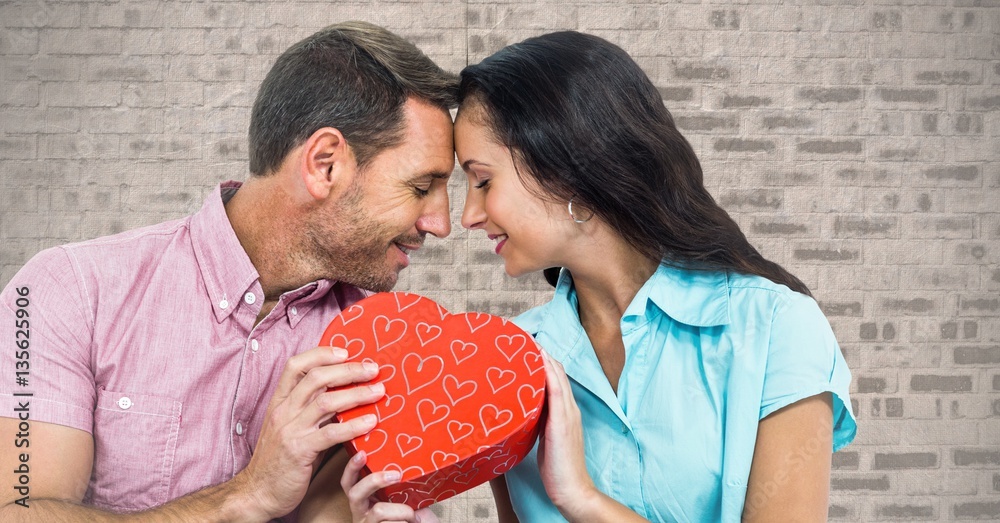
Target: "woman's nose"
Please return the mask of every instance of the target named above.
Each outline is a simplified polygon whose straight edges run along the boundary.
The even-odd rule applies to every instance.
[[[470,188],[467,194],[463,210],[461,221],[462,226],[470,230],[484,227],[487,216],[482,201],[482,197]]]

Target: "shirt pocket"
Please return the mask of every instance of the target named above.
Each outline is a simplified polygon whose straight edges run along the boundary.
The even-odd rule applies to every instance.
[[[97,405],[94,415],[94,465],[89,488],[85,501],[98,507],[119,511],[132,511],[148,509],[168,501],[174,457],[180,425],[181,403],[172,399],[156,396],[99,389]]]

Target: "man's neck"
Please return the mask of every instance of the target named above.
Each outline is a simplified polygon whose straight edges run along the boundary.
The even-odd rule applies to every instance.
[[[225,204],[226,212],[238,240],[257,271],[266,301],[276,301],[282,293],[298,288],[312,280],[300,276],[301,271],[294,263],[289,250],[295,247],[292,238],[293,232],[288,226],[291,221],[287,219],[292,203],[274,178],[250,178]]]

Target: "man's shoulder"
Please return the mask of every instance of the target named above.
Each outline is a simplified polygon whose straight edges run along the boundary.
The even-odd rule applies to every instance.
[[[11,284],[22,280],[34,282],[48,281],[58,285],[69,283],[83,278],[88,280],[100,274],[127,277],[128,269],[140,269],[153,259],[160,260],[171,254],[170,244],[187,235],[190,216],[92,239],[59,245],[45,249],[32,256],[12,279]]]
[[[106,252],[118,250],[129,250],[137,254],[150,249],[160,249],[164,243],[170,243],[176,236],[187,234],[192,216],[187,216],[182,218],[167,221],[128,230],[118,233],[82,241],[65,244],[58,247],[65,250],[75,256],[103,256]]]

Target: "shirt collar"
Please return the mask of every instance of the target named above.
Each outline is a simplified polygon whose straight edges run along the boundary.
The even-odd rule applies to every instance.
[[[729,283],[728,273],[723,271],[703,271],[680,268],[661,264],[651,277],[641,287],[626,310],[625,315],[643,315],[648,302],[652,302],[660,310],[674,320],[691,326],[704,327],[726,325],[730,322],[729,307]],[[573,311],[577,310],[576,294],[572,287],[572,278],[568,270],[564,269],[560,272],[556,287],[555,300],[567,301]]]
[[[679,268],[661,264],[655,273],[644,286],[648,288],[648,300],[652,302],[663,312],[674,320],[691,326],[708,327],[726,325],[730,323],[729,298],[730,293],[728,272],[716,270],[694,270]]]
[[[191,217],[191,234],[194,251],[208,295],[211,300],[217,321],[221,322],[236,310],[245,293],[255,281],[259,280],[259,274],[240,243],[233,229],[223,204],[241,187],[242,182],[228,181],[220,184],[208,197],[200,210]]]

